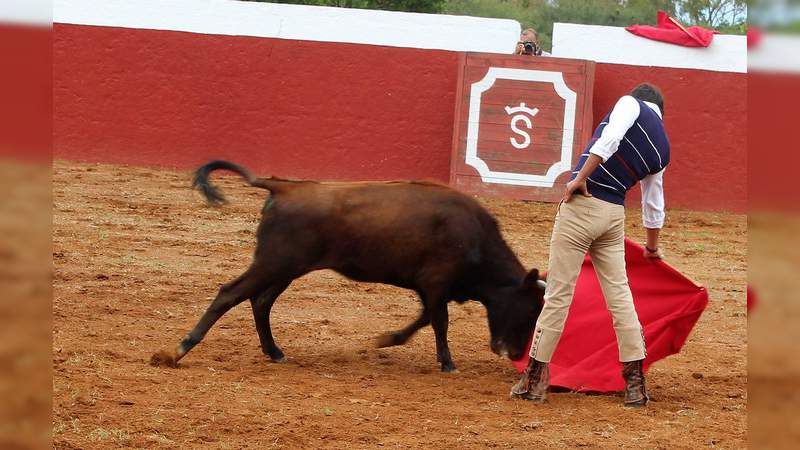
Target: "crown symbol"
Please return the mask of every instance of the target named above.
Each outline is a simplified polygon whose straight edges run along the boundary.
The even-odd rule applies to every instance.
[[[509,115],[522,112],[530,115],[531,116],[535,116],[539,112],[539,108],[527,108],[525,103],[521,102],[519,106],[515,107],[505,106],[505,110]]]

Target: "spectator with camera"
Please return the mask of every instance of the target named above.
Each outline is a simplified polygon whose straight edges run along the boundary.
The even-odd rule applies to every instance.
[[[528,28],[521,33],[520,40],[517,44],[515,54],[521,55],[542,56],[550,56],[550,53],[543,51],[538,38],[538,33],[532,28]]]

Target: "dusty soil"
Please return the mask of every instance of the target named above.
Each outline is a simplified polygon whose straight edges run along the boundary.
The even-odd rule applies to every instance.
[[[50,209],[52,203],[49,164],[38,162],[22,162],[0,157],[0,190],[3,194],[0,203],[0,325],[0,420],[0,449],[19,449],[46,448],[50,445],[51,415],[52,410],[50,389],[52,385],[51,360],[51,289],[52,281],[51,218]]]
[[[800,319],[800,283],[797,276],[800,258],[796,245],[788,244],[796,242],[800,227],[800,215],[786,212],[765,212],[749,213],[748,257],[750,285],[757,294],[758,302],[748,320],[748,331],[750,338],[748,344],[748,398],[749,440],[751,448],[796,448],[800,438],[800,419],[796,407],[800,401],[800,360],[797,356],[797,344],[800,340],[800,328],[796,325]]]
[[[273,331],[289,360],[283,364],[270,363],[261,352],[247,302],[228,313],[176,369],[149,366],[150,355],[162,348],[171,348],[193,326],[221,285],[238,275],[248,266],[265,191],[244,187],[237,178],[218,179],[231,203],[217,210],[205,206],[199,195],[188,189],[189,172],[60,161],[53,168],[53,431],[55,448],[374,448],[379,447],[422,448],[559,448],[745,448],[747,389],[745,296],[747,224],[743,215],[670,211],[663,242],[669,261],[710,290],[710,304],[681,353],[654,365],[649,376],[651,403],[646,410],[624,410],[619,396],[556,393],[542,406],[508,399],[508,392],[517,375],[509,363],[490,352],[484,308],[475,302],[450,306],[450,346],[460,373],[444,374],[438,371],[431,328],[423,329],[405,346],[378,350],[373,345],[376,335],[402,327],[414,318],[419,304],[411,292],[387,286],[351,282],[329,271],[315,272],[295,282],[273,307]],[[490,200],[484,202],[497,215],[507,240],[527,267],[545,267],[554,205]],[[628,236],[640,240],[643,235],[637,210],[629,210]]]

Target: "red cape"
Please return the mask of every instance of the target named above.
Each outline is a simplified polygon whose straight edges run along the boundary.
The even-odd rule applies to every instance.
[[[755,48],[760,44],[763,39],[764,31],[759,28],[749,26],[746,34],[747,44],[748,49]]]
[[[589,257],[587,255],[578,279],[573,301],[564,330],[550,365],[551,385],[578,391],[602,392],[619,391],[624,388],[615,335],[610,314],[607,309],[598,280]],[[670,355],[678,353],[708,302],[707,291],[663,261],[644,259],[642,246],[625,239],[627,271],[636,309],[644,331],[647,353],[644,365],[645,372],[651,364]],[[523,360],[511,362],[521,372],[528,363],[527,351]]]
[[[697,26],[686,27],[663,11],[658,11],[657,26],[641,25],[634,25],[624,28],[628,31],[636,35],[650,39],[690,47],[708,47],[713,40],[713,35],[719,33],[716,31]]]

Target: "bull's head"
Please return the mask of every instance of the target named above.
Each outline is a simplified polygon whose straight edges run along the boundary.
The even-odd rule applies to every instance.
[[[532,269],[526,276],[520,286],[510,286],[498,288],[492,297],[486,301],[487,312],[491,337],[490,345],[493,352],[517,360],[524,356],[529,338],[540,313],[544,302],[545,282],[539,279],[538,269]]]

